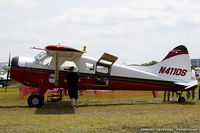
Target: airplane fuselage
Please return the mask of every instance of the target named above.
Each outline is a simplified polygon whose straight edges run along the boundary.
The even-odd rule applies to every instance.
[[[79,89],[88,90],[88,89],[97,90],[145,90],[152,91],[157,90],[162,91],[166,90],[175,91],[184,91],[184,86],[174,84],[173,80],[170,80],[162,77],[145,71],[139,70],[134,69],[126,66],[120,65],[113,65],[109,75],[105,69],[106,68],[100,68],[101,74],[97,74],[95,69],[97,60],[87,57],[83,56],[83,57],[73,60],[73,64],[68,63],[59,70],[59,86],[55,86],[54,75],[54,70],[51,62],[54,62],[54,57],[48,65],[43,65],[38,63],[32,59],[27,59],[25,64],[20,57],[16,57],[12,59],[11,74],[11,78],[25,85],[34,87],[38,88],[38,93],[43,96],[48,89],[57,88],[67,88],[67,84],[64,82],[67,71],[68,70],[64,70],[71,65],[75,65],[79,71],[80,79],[78,86]],[[62,60],[60,64],[66,61]],[[105,77],[107,81],[103,81]]]

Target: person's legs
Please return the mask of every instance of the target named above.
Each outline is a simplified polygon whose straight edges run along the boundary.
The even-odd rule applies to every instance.
[[[75,98],[76,106],[79,107],[79,103],[77,98],[76,100]]]
[[[73,94],[72,90],[70,89],[68,89],[68,95],[69,95],[72,108],[74,107]]]
[[[174,100],[174,93],[176,92],[172,91],[172,96],[171,100]]]
[[[188,101],[190,98],[190,91],[188,91],[186,92],[187,98]]]
[[[198,87],[199,91],[199,101],[200,99],[200,87],[198,85],[199,89]]]
[[[177,101],[179,97],[177,91],[176,94],[176,99]]]
[[[195,90],[196,88],[192,90],[192,99],[195,100]]]
[[[74,102],[73,98],[71,99],[70,100],[72,108],[74,107]]]
[[[79,107],[78,96],[78,90],[76,90],[74,94],[75,102],[76,102],[76,106]]]
[[[168,91],[168,103],[170,99],[170,91]]]
[[[163,102],[167,101],[165,100],[166,96],[166,91],[164,91],[164,96],[163,94],[164,97]]]

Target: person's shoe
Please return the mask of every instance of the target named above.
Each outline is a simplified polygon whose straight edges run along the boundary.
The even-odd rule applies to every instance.
[[[193,98],[193,100],[196,100],[196,98]]]
[[[79,108],[79,105],[76,105],[77,108]]]

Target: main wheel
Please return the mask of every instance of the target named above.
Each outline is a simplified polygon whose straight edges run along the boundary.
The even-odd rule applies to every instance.
[[[185,98],[183,97],[179,97],[178,102],[179,103],[185,103]]]
[[[31,107],[35,107],[39,108],[43,105],[44,101],[44,100],[43,96],[42,96],[37,93],[32,93],[29,97],[27,101],[29,106],[29,107],[33,108]]]

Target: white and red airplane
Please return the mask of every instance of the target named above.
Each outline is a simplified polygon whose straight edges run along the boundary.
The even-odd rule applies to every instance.
[[[10,71],[10,75],[11,79],[16,81],[27,86],[37,87],[37,91],[31,94],[28,99],[28,105],[31,107],[42,107],[44,100],[44,95],[48,89],[57,88],[64,88],[68,85],[64,81],[67,72],[69,67],[74,66],[80,75],[80,80],[77,87],[81,90],[128,90],[163,91],[175,91],[179,96],[179,102],[185,102],[185,98],[181,96],[183,91],[190,90],[197,87],[197,81],[191,81],[191,64],[189,54],[187,49],[185,46],[181,45],[175,48],[160,62],[152,66],[135,66],[130,67],[122,65],[114,64],[118,58],[105,52],[99,59],[95,59],[84,55],[84,51],[82,51],[68,47],[60,45],[49,45],[44,49],[38,49],[43,51],[38,55],[33,58],[21,57],[16,57],[12,58],[11,66]]]

